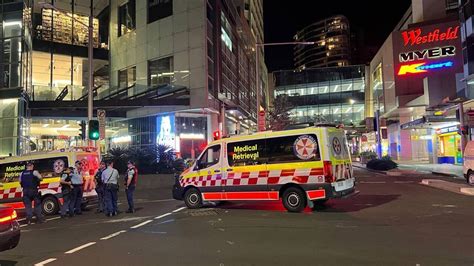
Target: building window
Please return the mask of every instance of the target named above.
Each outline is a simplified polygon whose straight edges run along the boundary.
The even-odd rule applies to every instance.
[[[231,36],[231,26],[228,20],[224,14],[225,13],[221,13],[221,35],[221,39],[224,43],[227,48],[231,51],[232,51],[232,40],[230,36]]]
[[[150,60],[148,63],[148,81],[150,86],[153,86],[165,84],[172,84],[174,79],[173,64],[173,57],[168,57],[155,60]]]
[[[118,73],[119,81],[119,88],[125,88],[130,87],[135,85],[136,81],[136,66],[134,66],[121,70],[120,69]]]
[[[158,20],[172,15],[173,11],[173,9],[172,0],[148,0],[148,23],[151,23]]]
[[[120,6],[118,12],[118,36],[121,36],[134,30],[135,30],[136,26],[136,7],[135,0],[129,0],[128,2]]]

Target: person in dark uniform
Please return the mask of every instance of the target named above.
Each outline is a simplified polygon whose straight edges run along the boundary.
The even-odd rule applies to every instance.
[[[26,166],[26,170],[21,173],[20,178],[20,182],[23,192],[23,202],[25,206],[26,210],[26,220],[28,224],[31,224],[33,213],[33,209],[32,204],[34,201],[34,213],[36,217],[38,223],[43,223],[44,219],[41,212],[41,203],[40,194],[38,188],[42,179],[42,177],[38,171],[34,170],[34,166],[33,162],[28,162]]]
[[[83,191],[83,179],[81,170],[82,168],[82,164],[79,160],[75,162],[75,167],[72,173],[71,178],[71,182],[73,187],[71,201],[69,208],[69,215],[72,216],[75,214],[80,215],[82,214],[81,203],[82,205]]]
[[[129,213],[133,213],[135,212],[134,203],[133,197],[136,186],[138,174],[138,171],[133,161],[128,161],[127,167],[128,165],[127,174],[125,181],[126,195],[129,207],[127,211],[125,212]]]
[[[63,199],[63,204],[61,208],[61,218],[65,218],[70,205],[71,205],[71,199],[72,195],[73,187],[71,180],[72,173],[74,169],[71,167],[64,169],[60,181],[62,191]]]
[[[97,193],[98,197],[98,208],[97,212],[99,213],[104,212],[106,208],[105,204],[105,200],[104,196],[105,192],[105,186],[103,181],[102,180],[102,173],[106,168],[106,162],[102,161],[96,174],[95,175],[95,183],[96,187],[95,189]]]

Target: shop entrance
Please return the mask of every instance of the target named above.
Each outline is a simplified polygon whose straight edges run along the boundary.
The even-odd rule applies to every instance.
[[[463,162],[461,147],[461,136],[456,132],[447,133],[438,135],[439,144],[438,147],[438,163],[460,164],[464,163]]]

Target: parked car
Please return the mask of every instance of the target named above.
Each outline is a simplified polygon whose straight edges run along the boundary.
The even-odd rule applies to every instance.
[[[20,228],[19,224],[17,220],[17,214],[15,210],[10,206],[0,205],[0,251],[3,251],[15,248],[18,244],[20,240]]]
[[[466,180],[469,185],[474,186],[474,141],[469,141],[466,146],[465,151],[464,149],[463,168],[463,173]]]

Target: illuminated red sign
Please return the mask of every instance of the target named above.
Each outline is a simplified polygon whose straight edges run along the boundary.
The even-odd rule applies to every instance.
[[[431,64],[427,64],[426,62],[412,64],[406,65],[401,65],[399,71],[398,70],[398,75],[405,75],[410,73],[412,74],[423,73],[427,72],[432,69],[439,69],[449,67],[453,67],[454,63],[450,61],[446,61],[448,62],[443,62]]]
[[[421,28],[414,29],[407,31],[402,32],[401,34],[404,42],[404,46],[411,45],[411,46],[416,45],[435,42],[449,40],[453,40],[458,38],[459,26],[454,27],[449,27],[446,31],[442,31],[438,28],[424,34],[423,33]]]

